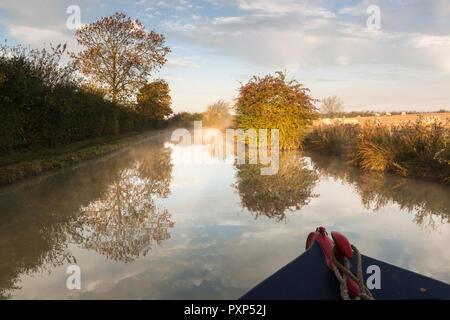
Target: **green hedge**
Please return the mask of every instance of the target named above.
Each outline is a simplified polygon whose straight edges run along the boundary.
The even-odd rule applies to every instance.
[[[4,47],[0,55],[0,152],[4,153],[29,149],[67,144],[94,137],[123,133],[161,127],[164,124],[146,117],[136,112],[133,108],[124,106],[105,100],[102,95],[97,92],[83,88],[74,80],[74,70],[69,66],[60,66],[59,61],[61,52],[50,52],[20,49],[6,51]]]

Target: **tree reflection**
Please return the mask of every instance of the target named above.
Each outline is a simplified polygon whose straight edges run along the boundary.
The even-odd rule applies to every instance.
[[[127,149],[115,156],[72,170],[63,171],[48,177],[41,182],[3,188],[0,192],[0,299],[10,298],[16,290],[20,290],[23,275],[50,272],[56,267],[77,262],[68,246],[73,243],[97,249],[110,257],[128,257],[128,261],[150,248],[152,243],[159,243],[165,239],[169,238],[168,227],[173,226],[168,211],[156,205],[152,197],[164,197],[168,195],[172,171],[171,150],[163,146],[164,140],[147,142],[137,147]],[[119,215],[114,215],[106,209],[114,209],[113,202],[107,197],[112,191],[118,194],[123,207]],[[85,213],[80,215],[80,208],[86,208]],[[129,230],[133,224],[139,226],[134,230]],[[100,210],[100,204],[106,207],[105,211]],[[120,245],[127,247],[120,253]],[[112,229],[115,224],[120,226],[116,230]],[[102,217],[102,211],[109,219]]]
[[[308,168],[306,163],[298,152],[292,151],[280,152],[279,167],[277,174],[271,175],[261,175],[260,171],[261,165],[236,165],[237,170],[235,187],[240,195],[242,206],[254,214],[256,219],[262,215],[272,218],[279,222],[285,220],[287,211],[291,211],[298,210],[309,203],[310,199],[318,196],[313,194],[313,190],[317,183],[318,179],[318,175],[312,170]]]
[[[450,199],[448,196],[448,187],[427,181],[409,179],[394,175],[375,172],[368,172],[343,164],[341,160],[328,158],[315,154],[309,154],[313,162],[314,166],[322,176],[329,176],[354,186],[365,208],[375,212],[380,209],[391,203],[397,203],[402,210],[415,213],[414,222],[418,224],[433,230],[444,224],[449,223],[450,213]]]
[[[11,233],[18,231],[17,234],[23,236],[23,232],[30,231],[26,236],[28,241],[34,241],[33,248],[23,247],[23,240],[18,238],[6,237],[1,239],[0,249],[1,253],[0,258],[0,300],[11,298],[13,290],[20,290],[21,288],[18,282],[19,277],[26,274],[41,273],[50,273],[53,268],[65,264],[69,264],[76,263],[76,259],[71,253],[67,251],[66,236],[65,232],[68,225],[64,223],[50,228],[43,228],[39,230],[43,234],[38,234],[36,226],[22,230],[10,230]],[[11,243],[11,241],[19,242],[19,244]],[[22,248],[22,252],[17,250]],[[21,254],[26,251],[26,255]],[[50,234],[45,232],[52,232]]]
[[[81,208],[84,214],[84,228],[83,235],[80,240],[85,248],[94,250],[113,260],[127,263],[135,260],[140,256],[144,256],[151,250],[155,243],[159,245],[163,241],[170,238],[169,229],[174,226],[169,213],[165,208],[158,207],[155,201],[155,197],[166,197],[170,191],[169,187],[171,178],[172,166],[170,159],[170,149],[165,148],[156,153],[151,153],[142,160],[134,162],[133,166],[119,171],[115,180],[110,184],[102,197]]]

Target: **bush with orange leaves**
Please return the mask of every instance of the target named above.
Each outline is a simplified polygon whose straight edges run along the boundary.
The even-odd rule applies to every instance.
[[[279,143],[280,149],[292,149],[300,147],[305,134],[305,130],[308,125],[312,124],[312,120],[316,117],[317,110],[314,104],[317,101],[309,95],[309,90],[295,80],[287,80],[286,75],[282,72],[276,72],[276,75],[267,75],[263,78],[255,76],[245,84],[241,85],[235,105],[236,119],[235,117],[236,127],[244,129],[279,129]]]

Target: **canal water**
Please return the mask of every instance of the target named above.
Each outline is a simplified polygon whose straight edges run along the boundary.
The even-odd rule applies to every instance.
[[[343,232],[362,253],[445,282],[450,282],[450,188],[434,183],[360,171],[346,165],[339,160],[298,152],[281,152],[278,173],[274,175],[260,176],[259,165],[237,165],[233,159],[219,159],[205,146],[187,146],[171,143],[169,134],[159,134],[107,157],[0,189],[0,298],[21,299],[236,299],[302,253],[308,233],[320,226]],[[79,266],[81,288],[69,290],[67,284],[69,266]],[[185,161],[187,154],[211,161]]]

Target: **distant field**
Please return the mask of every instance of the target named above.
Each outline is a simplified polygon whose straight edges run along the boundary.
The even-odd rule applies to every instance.
[[[397,125],[401,123],[408,122],[415,122],[419,116],[428,117],[436,116],[440,118],[443,124],[450,127],[450,112],[445,113],[421,113],[401,115],[395,115],[389,116],[383,115],[378,117],[372,116],[365,117],[361,117],[345,118],[348,119],[356,119],[360,124],[364,124],[365,122],[369,122],[373,123],[374,119],[377,118],[381,121],[382,124],[391,125]],[[318,125],[321,120],[316,120],[312,125]]]

